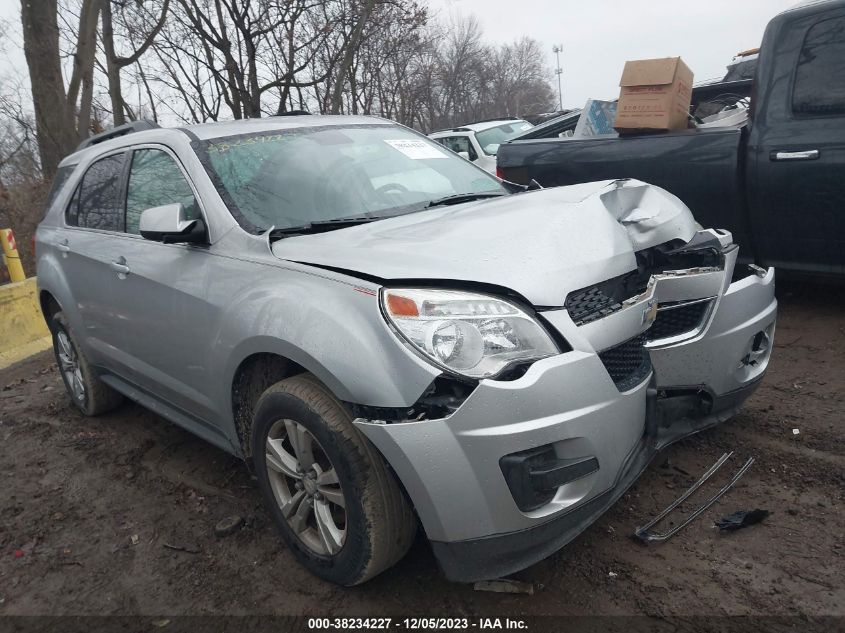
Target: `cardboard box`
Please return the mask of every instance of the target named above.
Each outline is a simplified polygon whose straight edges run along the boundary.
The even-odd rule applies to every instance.
[[[626,62],[620,83],[620,93],[614,127],[620,134],[638,130],[680,130],[687,129],[692,89],[693,73],[679,57]]]

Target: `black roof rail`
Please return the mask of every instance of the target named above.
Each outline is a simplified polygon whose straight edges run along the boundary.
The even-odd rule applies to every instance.
[[[450,131],[455,132],[459,132],[472,131],[467,125],[474,125],[479,123],[483,123],[497,121],[516,121],[523,120],[518,117],[514,117],[499,117],[471,122],[462,126],[437,130],[430,132],[431,134]]]
[[[476,121],[475,121],[465,125],[468,125],[497,121],[522,120],[518,117],[509,116],[505,117],[497,117]]]
[[[445,132],[459,132],[472,131],[466,127],[457,127],[455,128],[446,128],[432,131],[430,134]]]
[[[78,151],[99,143],[128,134],[141,131],[159,128],[160,126],[155,122],[144,120],[130,122],[110,129],[98,134],[96,134],[82,141],[77,148]]]
[[[275,116],[295,116],[312,115],[309,111],[302,109],[294,109],[296,110],[285,111],[277,113]]]
[[[516,121],[523,120],[518,117],[497,117],[495,118],[487,119],[476,121],[456,127],[437,130],[431,132],[431,134],[436,133],[449,131],[456,132],[472,131],[467,125],[474,125],[479,123],[483,123],[497,121]]]

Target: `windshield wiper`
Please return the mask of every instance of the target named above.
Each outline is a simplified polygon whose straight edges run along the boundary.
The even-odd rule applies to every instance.
[[[508,195],[504,193],[486,192],[488,193],[470,193],[458,194],[447,196],[430,201],[424,208],[429,208],[437,206],[450,205],[463,203],[486,198],[501,197],[499,196]]]
[[[380,216],[361,216],[357,217],[341,218],[327,220],[318,220],[301,226],[285,227],[276,227],[271,230],[269,234],[269,238],[280,238],[288,235],[309,234],[325,232],[341,228],[363,224],[382,219]]]

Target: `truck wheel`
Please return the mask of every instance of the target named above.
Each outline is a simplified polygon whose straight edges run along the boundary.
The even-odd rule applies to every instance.
[[[391,566],[403,557],[412,543],[416,532],[415,517],[395,478],[375,449],[353,425],[350,412],[311,374],[302,374],[279,382],[267,389],[257,403],[252,427],[251,446],[260,491],[286,543],[303,566],[319,577],[346,586],[363,583]]]
[[[51,329],[55,356],[62,379],[74,405],[86,416],[96,416],[116,408],[123,402],[123,396],[101,381],[94,372],[75,341],[67,321],[62,312],[58,312],[53,317]]]

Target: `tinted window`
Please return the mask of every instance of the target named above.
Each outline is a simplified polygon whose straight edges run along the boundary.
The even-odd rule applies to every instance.
[[[135,234],[139,232],[140,215],[145,209],[179,202],[185,207],[186,219],[196,219],[201,217],[193,192],[178,166],[166,152],[155,149],[143,149],[134,152],[131,165],[126,200],[126,232]]]
[[[845,114],[845,18],[834,18],[817,23],[808,31],[800,54],[796,73],[793,97],[793,109],[795,113],[812,115]]]
[[[120,154],[98,160],[89,167],[74,195],[67,213],[67,223],[81,227],[113,231],[123,231],[123,208],[121,192],[121,179],[124,155]]]
[[[438,139],[439,142],[451,150],[457,153],[464,152],[468,154],[470,160],[476,160],[478,156],[471,144],[468,137],[464,136],[458,136],[454,137],[449,137]]]
[[[80,190],[81,186],[77,186],[66,211],[66,223],[73,226],[78,226],[78,207]]]
[[[62,189],[75,169],[76,165],[70,165],[68,166],[59,167],[54,177],[45,207],[45,214],[51,208]]]

